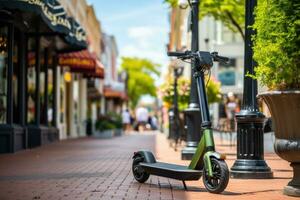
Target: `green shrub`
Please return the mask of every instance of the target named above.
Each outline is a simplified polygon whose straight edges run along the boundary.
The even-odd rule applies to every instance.
[[[115,126],[115,128],[119,129],[122,128],[122,116],[120,114],[112,112],[111,112],[107,114],[111,121]]]
[[[256,74],[251,77],[258,79],[262,85],[266,86],[271,89],[300,89],[300,1],[282,0],[264,0],[259,2],[255,12],[256,15],[253,27],[257,33],[254,37],[254,58],[258,65],[255,70]]]
[[[96,122],[95,126],[96,130],[102,131],[107,130],[115,129],[116,127],[114,123],[113,123],[109,117],[105,116],[101,116]]]
[[[97,130],[101,131],[105,130],[118,129],[122,128],[122,120],[121,115],[120,115],[116,113],[110,113],[112,112],[108,113],[106,114],[108,115],[99,116],[97,120],[95,125],[96,129]]]

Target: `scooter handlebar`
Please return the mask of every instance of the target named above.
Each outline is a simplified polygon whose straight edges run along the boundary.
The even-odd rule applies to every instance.
[[[228,57],[220,56],[219,57],[218,52],[212,52],[211,54],[213,58],[214,61],[227,63],[229,60],[229,58]]]
[[[167,52],[167,55],[171,57],[181,57],[187,55],[186,52]]]

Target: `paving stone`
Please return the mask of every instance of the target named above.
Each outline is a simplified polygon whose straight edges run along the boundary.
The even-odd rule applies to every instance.
[[[267,153],[265,157],[270,167],[273,169],[275,178],[268,180],[243,180],[231,179],[226,191],[220,195],[211,194],[206,191],[203,185],[202,180],[186,182],[189,190],[185,191],[181,181],[169,179],[163,177],[151,176],[147,182],[143,184],[138,183],[134,180],[131,170],[133,152],[142,149],[147,149],[153,151],[157,158],[166,162],[188,165],[188,161],[184,161],[180,160],[180,152],[184,144],[180,146],[176,152],[171,147],[163,134],[150,132],[143,132],[105,140],[90,138],[72,139],[59,142],[34,149],[20,152],[14,154],[0,155],[0,200],[31,200],[35,199],[74,200],[78,199],[82,200],[115,199],[119,200],[132,199],[144,200],[175,199],[239,199],[295,199],[283,195],[282,190],[292,176],[292,171],[288,163],[279,158],[275,153]],[[229,168],[235,160],[235,148],[225,144],[221,144],[218,140],[216,142],[218,151],[229,154],[227,161]]]

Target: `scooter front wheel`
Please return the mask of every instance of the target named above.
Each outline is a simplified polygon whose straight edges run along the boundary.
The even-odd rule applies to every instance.
[[[145,171],[139,164],[139,163],[144,161],[143,157],[139,156],[138,156],[133,159],[132,168],[132,170],[134,177],[138,182],[143,183],[148,180],[148,179],[150,175],[150,174]]]
[[[211,178],[208,174],[208,170],[204,168],[203,173],[203,182],[205,186],[205,187],[209,192],[218,194],[219,193],[223,192],[227,186],[229,181],[229,172],[228,167],[225,161],[223,160],[219,160],[215,158],[211,158],[211,162],[213,174],[213,175]]]

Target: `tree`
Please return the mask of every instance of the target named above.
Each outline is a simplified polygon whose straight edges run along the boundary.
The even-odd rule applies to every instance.
[[[255,22],[253,26],[254,30],[258,33],[254,37],[254,46],[253,48],[254,54],[253,56],[258,65],[255,69],[255,75],[250,76],[259,80],[262,85],[266,86],[270,89],[300,89],[300,4],[289,0],[270,0],[266,1],[259,1],[255,11],[256,15]]]
[[[178,92],[178,102],[179,110],[183,110],[187,108],[189,100],[190,94],[190,80],[185,77],[180,77],[178,80],[178,84],[177,88]],[[206,81],[206,89],[208,101],[209,104],[220,102],[221,98],[221,88],[220,90],[221,83],[217,81],[214,77],[210,77],[209,81],[207,76],[205,77]],[[174,77],[170,76],[166,78],[165,82],[161,85],[159,89],[162,97],[162,99],[167,105],[167,107],[171,107],[173,105],[174,95]]]
[[[147,59],[138,58],[134,57],[122,57],[122,62],[121,66],[122,70],[126,71],[128,75],[129,78],[127,84],[128,90],[128,94],[130,106],[133,110],[135,108],[139,101],[141,96],[147,94],[151,96],[156,96],[156,90],[155,81],[154,77],[159,75],[159,71],[158,69],[160,65],[153,62]]]
[[[200,19],[204,17],[205,16],[212,16],[215,20],[219,20],[228,28],[232,31],[235,32],[239,33],[243,39],[245,38],[244,33],[245,7],[245,0],[200,0],[199,11],[199,15]],[[168,3],[172,6],[178,6],[178,0],[166,0],[164,1]]]

